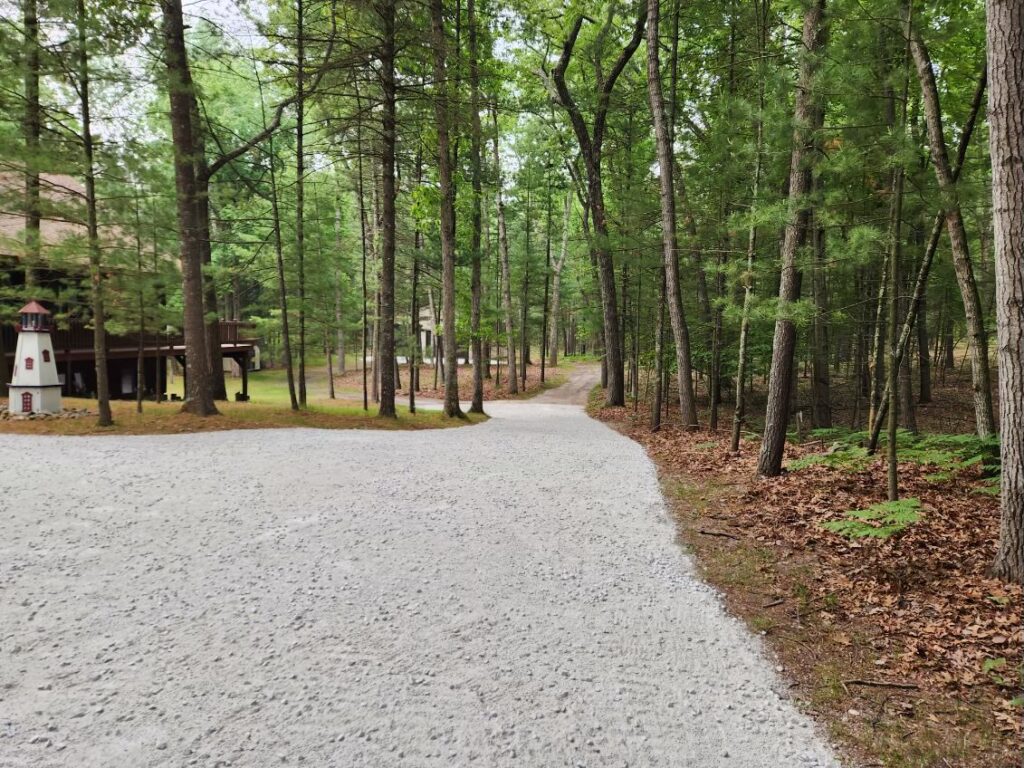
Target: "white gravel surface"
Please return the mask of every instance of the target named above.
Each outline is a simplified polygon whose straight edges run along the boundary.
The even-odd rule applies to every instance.
[[[585,416],[581,408],[538,401],[489,405],[492,421],[468,428],[426,432],[278,430],[112,438],[0,437],[0,767],[295,766],[395,766],[738,766],[791,768],[838,765],[830,749],[788,699],[760,645],[699,579],[675,540],[652,465],[637,445]]]

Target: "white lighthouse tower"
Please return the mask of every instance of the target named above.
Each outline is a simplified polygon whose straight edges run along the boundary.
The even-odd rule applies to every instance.
[[[35,300],[20,309],[20,322],[17,328],[19,332],[13,370],[13,380],[9,385],[9,410],[12,414],[45,413],[59,413],[61,409],[61,386],[58,376],[50,333],[51,327],[51,313]]]

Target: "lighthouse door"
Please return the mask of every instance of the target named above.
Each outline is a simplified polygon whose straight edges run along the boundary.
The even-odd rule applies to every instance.
[[[33,408],[33,397],[31,393],[27,392],[21,394],[22,406],[22,412],[27,413],[32,412]]]

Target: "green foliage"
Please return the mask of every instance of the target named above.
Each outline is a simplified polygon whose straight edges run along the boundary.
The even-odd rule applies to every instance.
[[[868,453],[866,449],[858,446],[843,446],[825,453],[810,454],[789,464],[790,471],[797,471],[812,466],[820,466],[853,472],[862,471],[870,465],[873,459]]]
[[[1024,677],[1024,665],[1018,667],[1016,676],[1012,675],[1013,669],[1005,657],[987,658],[983,661],[982,668],[983,673],[999,686],[1006,687],[1019,687]],[[1011,706],[1023,706],[1018,697],[1011,702]]]
[[[968,468],[981,465],[987,478],[978,489],[979,493],[999,495],[999,437],[982,438],[972,434],[950,434],[917,435],[906,430],[899,430],[897,434],[898,457],[900,461],[909,462],[935,468],[925,478],[932,482],[944,482],[952,479]],[[865,431],[855,431],[843,428],[813,429],[812,438],[832,445],[827,452],[808,455],[791,463],[788,469],[796,471],[812,466],[821,466],[854,472],[866,469],[873,460],[864,446],[871,435]],[[880,438],[880,449],[886,444],[885,435]]]
[[[847,511],[844,515],[846,519],[823,523],[822,528],[852,539],[867,538],[889,539],[900,534],[921,519],[920,500],[916,498],[909,498],[896,501],[881,502],[864,509]]]

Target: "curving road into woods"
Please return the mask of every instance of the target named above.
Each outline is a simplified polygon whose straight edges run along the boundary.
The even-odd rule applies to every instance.
[[[594,380],[585,368],[565,387],[529,401],[491,404],[491,421],[466,429],[420,432],[282,430],[143,437],[0,437],[0,764],[6,768],[195,766],[484,767],[579,766],[808,768],[839,765],[808,719],[796,711],[757,640],[729,615],[677,544],[652,465],[638,446],[585,415],[579,404]]]

